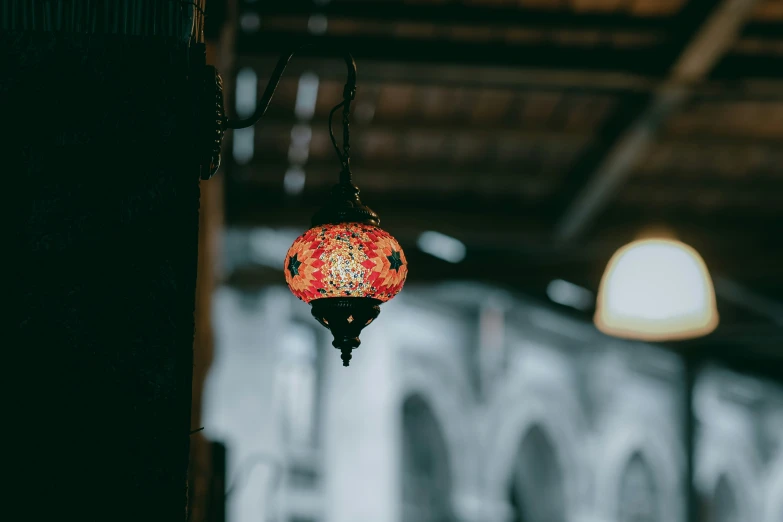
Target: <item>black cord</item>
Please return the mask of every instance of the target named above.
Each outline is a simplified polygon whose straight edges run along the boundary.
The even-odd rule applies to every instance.
[[[250,127],[256,124],[266,112],[284,71],[294,52],[292,52],[282,55],[278,60],[254,113],[250,117],[242,119],[231,119],[227,120],[225,126],[230,129],[240,129]]]
[[[332,108],[329,114],[328,120],[329,134],[331,141],[336,153],[340,159],[341,163],[345,163],[345,159],[342,154],[337,144],[333,131],[333,126],[332,122],[334,113],[342,107],[344,106],[345,102],[341,102],[341,103]]]
[[[352,185],[350,166],[350,143],[349,126],[350,106],[351,102],[355,96],[355,88],[352,92],[346,84],[344,91],[343,114],[342,122],[343,126],[343,152],[341,157],[342,167],[340,175],[340,183],[346,185]]]
[[[351,53],[344,52],[343,56],[348,71],[347,78],[343,93],[343,101],[330,111],[328,122],[329,126],[329,135],[342,167],[340,182],[344,184],[351,184],[349,124],[350,108],[351,101],[355,98],[356,88],[356,65]],[[295,52],[305,46],[296,49],[280,56],[254,112],[250,117],[242,119],[228,119],[225,124],[225,129],[240,129],[253,126],[265,115],[282,75]],[[332,119],[334,114],[339,108],[343,108],[343,147],[341,152],[337,144],[332,128]]]
[[[272,73],[255,111],[250,117],[242,119],[231,119],[226,122],[226,128],[237,129],[246,128],[254,125],[263,117],[267,110],[275,91],[288,64],[295,53],[300,49],[309,45],[303,45],[296,49],[281,55]],[[344,99],[347,93],[351,95],[348,104],[355,94],[356,84],[356,65],[354,60],[350,53],[344,52],[344,58],[348,71],[344,94]]]

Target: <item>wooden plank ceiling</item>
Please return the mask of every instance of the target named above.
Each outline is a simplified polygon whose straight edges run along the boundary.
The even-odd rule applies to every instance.
[[[566,244],[555,243],[552,232],[568,207],[587,186],[603,158],[640,116],[696,33],[721,2],[702,0],[431,0],[330,1],[242,2],[236,68],[253,70],[263,84],[279,52],[306,39],[318,44],[295,57],[252,140],[252,159],[227,166],[227,217],[229,225],[304,225],[328,186],[335,182],[339,165],[329,142],[326,121],[330,108],[340,101],[345,70],[332,49],[346,47],[358,58],[359,85],[352,126],[352,150],[355,179],[368,203],[381,214],[385,226],[401,239],[417,266],[410,279],[430,280],[445,277],[494,279],[485,266],[496,259],[509,259],[523,267],[521,275],[494,281],[536,290],[553,277],[564,277],[594,289],[611,251],[649,226],[664,226],[698,248],[714,271],[768,297],[783,300],[783,86],[783,1],[757,1],[739,32],[702,81],[690,86],[691,97],[657,124],[652,146],[635,157],[632,171],[586,229]],[[416,251],[415,240],[419,233],[432,228],[465,241],[469,254],[465,262],[452,266]],[[319,78],[314,114],[297,118],[295,107],[303,73],[313,73]],[[283,179],[293,164],[301,165],[306,179],[301,193],[286,194]],[[726,305],[727,315],[739,321],[764,322],[758,315]],[[309,143],[305,155],[292,160],[291,143],[304,135]]]

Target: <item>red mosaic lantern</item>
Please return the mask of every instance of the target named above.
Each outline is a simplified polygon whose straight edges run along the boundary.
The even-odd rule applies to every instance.
[[[390,234],[375,226],[358,223],[345,223],[336,225],[328,224],[311,228],[296,240],[287,253],[285,276],[289,287],[295,296],[306,303],[319,299],[348,297],[369,298],[384,302],[390,300],[402,289],[407,273],[405,255],[397,242]]]
[[[284,269],[286,281],[293,294],[302,301],[311,304],[313,316],[334,335],[333,346],[341,351],[344,366],[348,366],[354,350],[360,345],[359,333],[379,315],[381,304],[393,298],[402,288],[407,276],[407,262],[403,251],[396,239],[380,228],[378,215],[362,204],[358,197],[359,189],[350,183],[340,183],[332,192],[332,199],[312,220],[312,227],[294,241],[286,256]]]
[[[380,220],[377,214],[363,204],[359,198],[359,189],[352,183],[350,165],[349,120],[350,106],[355,94],[355,64],[348,54],[345,59],[349,70],[348,80],[343,93],[343,102],[332,109],[329,118],[330,137],[341,162],[340,182],[335,186],[327,203],[312,219],[312,227],[296,240],[287,253],[284,270],[287,284],[295,296],[311,305],[313,316],[334,335],[333,346],[340,350],[344,366],[348,366],[354,350],[360,345],[359,333],[380,314],[380,304],[393,298],[402,288],[407,275],[407,261],[400,245],[390,234],[379,228]],[[343,140],[342,151],[338,148],[332,132],[332,115],[342,106]]]
[[[356,93],[356,65],[350,53],[344,53],[348,73],[342,102],[331,110],[328,120],[330,137],[342,167],[338,183],[333,189],[326,205],[313,216],[310,229],[297,239],[289,250],[285,262],[285,279],[294,295],[311,305],[313,316],[334,335],[333,346],[341,350],[344,365],[348,367],[352,350],[360,346],[359,333],[380,314],[380,304],[394,297],[402,288],[407,275],[407,263],[401,247],[391,235],[379,228],[380,220],[377,214],[362,204],[359,198],[359,190],[352,182],[350,163],[349,118],[351,105]],[[279,58],[253,114],[245,119],[228,119],[223,108],[222,82],[213,67],[204,83],[204,101],[210,110],[203,138],[210,153],[202,159],[202,177],[207,180],[218,170],[223,134],[228,129],[239,129],[253,126],[263,117],[285,69],[295,51],[290,51]],[[343,143],[340,151],[332,131],[332,116],[341,107],[342,112]]]

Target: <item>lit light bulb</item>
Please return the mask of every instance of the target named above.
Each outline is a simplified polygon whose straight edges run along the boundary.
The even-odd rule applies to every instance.
[[[599,330],[612,336],[651,341],[679,340],[698,337],[709,334],[717,327],[719,321],[713,284],[706,265],[698,252],[684,243],[671,239],[642,239],[631,243],[618,250],[611,259],[604,274],[599,290],[594,321]]]

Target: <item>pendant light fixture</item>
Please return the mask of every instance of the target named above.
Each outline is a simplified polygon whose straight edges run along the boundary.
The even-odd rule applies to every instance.
[[[638,239],[618,250],[609,262],[599,288],[594,321],[598,329],[612,336],[648,341],[665,341],[682,340],[704,336],[712,332],[717,326],[719,321],[714,288],[709,272],[703,259],[695,249],[677,240],[667,238]]]
[[[344,366],[348,366],[354,350],[360,345],[359,333],[380,314],[380,304],[393,298],[402,288],[407,276],[407,261],[400,245],[390,234],[380,228],[380,220],[377,214],[361,202],[358,187],[353,184],[351,170],[349,124],[351,104],[356,95],[356,66],[353,57],[346,52],[344,58],[348,73],[342,101],[331,110],[328,120],[330,138],[340,161],[339,181],[333,188],[324,206],[312,217],[311,228],[294,241],[285,258],[284,267],[285,279],[294,296],[311,305],[311,314],[334,335],[333,346],[340,350]],[[279,59],[254,114],[247,119],[227,120],[223,110],[222,82],[213,67],[205,83],[210,91],[203,98],[210,107],[217,101],[210,113],[216,116],[205,139],[210,143],[210,156],[204,159],[203,178],[208,179],[217,171],[220,163],[220,147],[225,129],[245,128],[256,124],[265,113],[282,75],[294,52],[289,52]],[[338,146],[332,127],[333,115],[342,108],[342,147]]]

